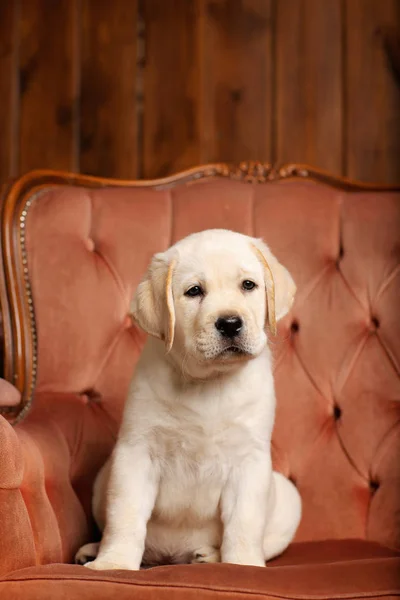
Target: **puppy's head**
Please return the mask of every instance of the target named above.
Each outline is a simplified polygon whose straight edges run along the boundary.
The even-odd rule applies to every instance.
[[[210,371],[222,371],[255,357],[262,351],[266,342],[266,325],[272,334],[276,334],[276,321],[283,317],[291,307],[296,289],[292,278],[286,269],[281,265],[262,241],[234,232],[223,230],[210,230],[188,236],[164,253],[155,255],[144,278],[139,286],[132,304],[132,312],[139,325],[150,334],[165,340],[167,351],[180,360],[186,370],[194,370],[195,366],[210,367]]]

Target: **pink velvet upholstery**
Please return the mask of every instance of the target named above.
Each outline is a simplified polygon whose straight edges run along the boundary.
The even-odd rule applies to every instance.
[[[38,373],[33,406],[28,416],[14,428],[0,418],[0,516],[0,541],[1,573],[36,564],[70,561],[80,544],[91,539],[90,500],[92,480],[113,446],[130,378],[145,338],[130,318],[128,309],[131,296],[152,254],[191,232],[213,227],[228,228],[264,238],[280,260],[290,269],[299,288],[293,311],[280,323],[279,336],[271,341],[276,358],[275,369],[278,403],[274,443],[274,466],[292,478],[304,499],[304,513],[296,541],[354,538],[373,541],[400,549],[400,324],[398,303],[400,296],[400,194],[370,192],[354,193],[311,182],[291,181],[255,185],[216,178],[159,190],[119,188],[91,189],[63,186],[43,190],[33,202],[27,217],[26,246],[38,337]]]

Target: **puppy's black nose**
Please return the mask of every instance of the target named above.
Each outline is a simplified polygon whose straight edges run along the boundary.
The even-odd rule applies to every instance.
[[[219,317],[215,323],[216,328],[224,337],[233,338],[238,335],[242,328],[243,322],[241,318],[237,316],[231,316],[227,317]]]

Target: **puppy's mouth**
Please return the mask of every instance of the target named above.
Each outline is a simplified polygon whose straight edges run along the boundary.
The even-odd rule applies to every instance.
[[[246,352],[241,348],[237,346],[230,346],[226,348],[221,352],[222,356],[224,354],[230,353],[237,354],[246,354]]]
[[[218,358],[226,359],[233,358],[242,358],[251,356],[251,353],[247,351],[241,347],[234,345],[232,345],[225,348],[219,353]]]
[[[204,332],[204,336],[196,340],[196,350],[195,355],[197,360],[206,363],[227,364],[244,362],[253,358],[257,357],[264,347],[265,343],[261,336],[258,340],[255,335],[253,338],[248,335],[242,336],[237,336],[232,339],[222,339],[213,335],[210,335]]]

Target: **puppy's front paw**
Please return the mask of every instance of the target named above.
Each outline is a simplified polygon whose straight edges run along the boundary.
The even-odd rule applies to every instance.
[[[112,562],[107,560],[101,559],[95,559],[94,561],[88,562],[84,565],[87,568],[95,570],[139,570],[140,566],[136,566],[122,561],[118,562]]]
[[[225,557],[221,562],[240,565],[254,566],[265,567],[265,561],[263,557],[253,555],[249,555],[237,556],[238,555],[230,557]]]
[[[226,549],[222,551],[222,563],[228,563],[242,565],[256,566],[265,567],[265,559],[263,553],[252,549],[241,549],[240,551],[236,548],[237,549],[226,550]]]
[[[194,551],[192,560],[191,561],[192,564],[203,563],[216,563],[221,561],[220,553],[219,549],[212,546],[203,546]]]

